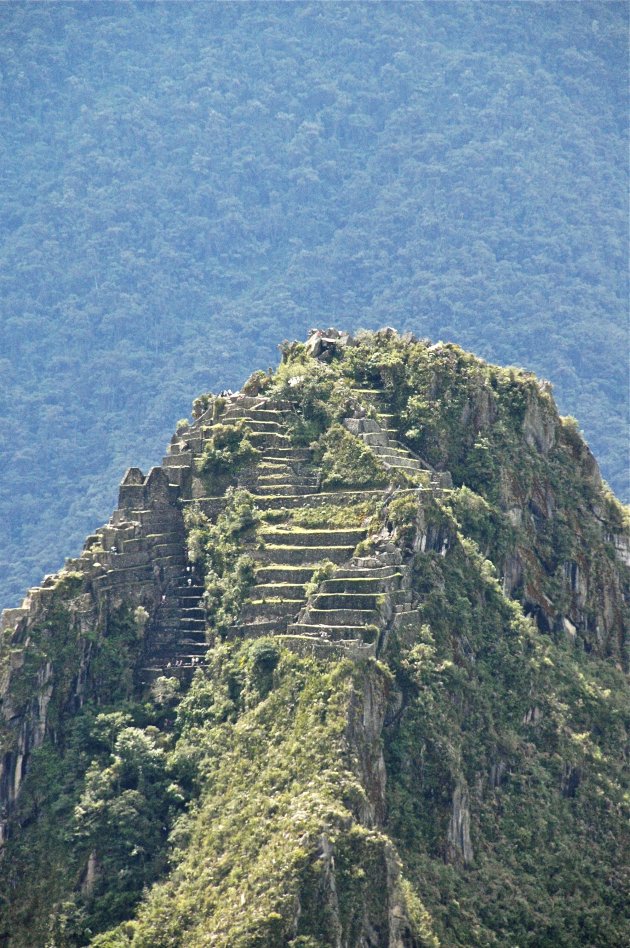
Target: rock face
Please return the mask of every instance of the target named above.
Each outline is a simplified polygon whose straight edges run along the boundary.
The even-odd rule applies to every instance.
[[[460,858],[465,864],[473,862],[473,852],[470,834],[470,820],[469,797],[467,787],[462,784],[457,784],[453,796],[452,813],[449,825],[448,840],[454,858]]]
[[[509,876],[508,888],[520,885],[520,841],[529,832],[532,848],[565,819],[567,853],[580,839],[566,806],[597,807],[600,762],[613,802],[619,778],[614,750],[623,740],[609,676],[627,670],[628,531],[620,508],[602,486],[596,463],[571,422],[559,418],[546,383],[488,366],[454,347],[422,343],[387,330],[358,339],[330,328],[286,348],[278,377],[257,373],[246,394],[204,395],[195,402],[194,421],[179,425],[161,465],[147,473],[131,467],[121,481],[117,508],[107,524],[88,537],[82,554],[28,593],[21,608],[3,612],[0,636],[0,846],[6,891],[16,891],[14,904],[0,905],[0,945],[16,948],[47,942],[89,944],[89,933],[126,921],[139,908],[137,938],[121,928],[112,944],[158,945],[163,918],[173,945],[316,945],[414,948],[451,944],[525,939],[516,915],[500,924],[474,888],[475,873],[488,886],[498,864]],[[158,810],[143,774],[163,754],[177,778],[161,791],[166,804],[157,834],[112,857],[113,840],[95,831],[99,813],[141,807],[122,823],[152,828],[140,809]],[[43,869],[23,869],[25,844],[59,812],[54,893],[44,895]],[[77,772],[57,798],[42,791],[41,768],[48,755]],[[311,741],[323,772],[292,771],[299,743]],[[209,848],[200,855],[178,837],[177,818],[194,800],[187,831]],[[618,803],[612,802],[602,819],[601,855],[617,833]],[[265,710],[279,688],[287,690],[282,721],[265,722]],[[172,823],[181,870],[168,875],[165,839]],[[592,911],[611,934],[614,898]],[[147,754],[137,779],[126,756],[132,746]],[[294,750],[267,775],[261,758],[274,760],[284,742]],[[438,892],[461,886],[461,915]],[[226,825],[212,793],[226,779]],[[519,821],[539,813],[549,826],[530,831]],[[244,763],[252,752],[255,778],[245,794]],[[95,773],[110,773],[116,790],[98,790]],[[10,872],[14,861],[17,875],[29,871],[36,896]],[[126,903],[119,890],[127,877],[136,883]],[[270,853],[256,890],[259,852]],[[539,925],[539,905],[521,924]],[[141,852],[152,870],[143,876],[137,862]],[[118,892],[110,918],[102,905]],[[231,763],[231,746],[240,746],[242,757]],[[308,711],[312,732],[300,732]],[[564,915],[553,930],[568,931]]]
[[[135,467],[127,472],[120,486],[119,505],[108,524],[87,539],[82,556],[68,561],[62,572],[45,578],[41,586],[30,590],[20,609],[7,610],[2,614],[3,662],[0,672],[0,717],[4,735],[0,765],[0,841],[5,841],[10,813],[16,801],[32,752],[42,745],[46,734],[54,738],[55,723],[49,720],[48,709],[54,693],[57,703],[56,714],[78,710],[87,698],[96,696],[91,665],[111,633],[109,620],[123,607],[129,612],[141,606],[150,618],[146,639],[139,641],[134,655],[128,692],[141,685],[141,665],[150,663],[153,655],[174,646],[180,635],[179,617],[175,615],[171,627],[163,631],[160,620],[166,604],[164,598],[173,597],[182,579],[185,560],[185,533],[181,511],[178,505],[179,487],[170,483],[162,468],[153,468],[146,477]],[[73,640],[70,652],[59,649],[60,639]]]

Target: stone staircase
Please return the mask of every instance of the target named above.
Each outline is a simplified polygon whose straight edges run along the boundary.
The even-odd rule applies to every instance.
[[[209,647],[206,635],[205,611],[203,600],[204,587],[189,573],[183,573],[171,594],[164,594],[153,621],[152,636],[151,663],[142,668],[142,684],[149,684],[159,676],[187,678],[192,670],[205,664],[205,656]]]
[[[118,507],[110,521],[88,538],[81,557],[66,562],[66,568],[86,574],[98,600],[126,598],[145,607],[150,617],[146,627],[144,658],[139,680],[145,685],[161,675],[184,677],[204,661],[208,646],[201,579],[188,572],[182,505],[197,503],[213,520],[225,505],[225,497],[195,497],[194,459],[200,456],[215,425],[246,423],[249,437],[261,454],[237,481],[251,492],[262,515],[271,515],[248,552],[255,562],[255,583],[229,636],[238,638],[270,634],[281,636],[291,648],[342,649],[358,656],[377,654],[389,630],[413,612],[407,579],[398,552],[381,553],[376,557],[355,557],[356,545],[367,537],[362,526],[304,528],[290,521],[299,511],[321,507],[339,508],[385,498],[387,490],[322,490],[311,450],[292,445],[288,420],[295,407],[293,402],[237,395],[226,400],[221,411],[210,409],[192,424],[179,427],[160,468],[153,468],[146,477],[136,468],[129,469],[121,484]],[[366,408],[344,422],[349,430],[368,444],[387,469],[404,471],[421,489],[434,490],[448,486],[448,475],[437,473],[396,440],[395,416],[389,410],[385,392],[374,389],[354,389],[355,399]],[[57,580],[48,576],[40,586],[30,591],[22,609],[7,611],[3,624],[13,624],[28,615],[33,602],[40,609]],[[317,569],[330,562],[337,568],[334,578],[324,580],[309,598],[306,591]],[[368,417],[367,406],[375,408],[378,417]]]
[[[408,570],[403,564],[400,553],[387,553],[374,556],[352,558],[348,564],[338,569],[332,578],[323,581],[300,614],[298,621],[289,625],[287,631],[288,637],[305,637],[319,644],[332,643],[353,653],[371,656],[377,655],[384,643],[385,631],[404,616],[407,621],[418,615],[413,609]]]
[[[358,401],[364,402],[375,410],[376,418],[365,417],[344,419],[344,424],[347,429],[369,445],[385,468],[402,471],[413,482],[429,487],[439,488],[453,486],[448,472],[439,472],[395,438],[399,430],[395,427],[396,415],[389,410],[390,406],[386,392],[382,389],[368,388],[354,388],[353,392]]]
[[[259,454],[254,464],[239,476],[239,484],[253,493],[257,509],[268,518],[249,552],[255,563],[255,582],[234,626],[227,633],[228,637],[274,636],[288,648],[313,655],[342,654],[358,659],[379,655],[392,631],[409,629],[413,635],[421,619],[413,596],[409,566],[387,537],[371,556],[357,555],[357,545],[368,533],[353,506],[387,499],[392,489],[323,490],[310,450],[293,446],[287,421],[295,403],[258,396],[238,396],[217,400],[191,424],[179,425],[161,465],[145,475],[137,468],[129,468],[120,486],[118,507],[107,524],[88,537],[82,553],[28,592],[21,608],[3,611],[0,632],[10,651],[4,675],[18,675],[27,655],[31,630],[46,623],[50,601],[59,585],[70,579],[72,619],[85,634],[98,629],[107,635],[107,617],[124,605],[141,621],[147,616],[136,671],[138,688],[148,686],[160,675],[188,680],[195,668],[203,664],[209,646],[201,580],[190,571],[186,556],[186,531],[181,509],[195,503],[213,522],[227,504],[225,495],[208,497],[194,467],[216,425],[246,423]],[[396,420],[383,390],[354,389],[355,416],[346,420],[346,427],[369,446],[386,468],[407,474],[419,496],[450,486],[449,474],[438,474],[397,440]],[[17,793],[28,755],[42,741],[46,726],[46,712],[39,705],[26,708],[10,727],[22,734],[32,718],[28,743],[16,739],[15,748],[0,763],[0,788],[10,786],[9,807]],[[77,639],[80,653],[74,697],[78,707],[87,693],[95,639],[87,634]],[[345,527],[302,527],[293,519],[301,514],[301,523],[313,522],[318,508],[335,508],[334,523],[343,522],[342,508],[349,508]],[[336,567],[334,574],[313,587],[314,572],[327,563]],[[44,657],[38,673],[45,682],[49,668]]]
[[[308,529],[287,525],[289,513],[283,524],[269,525],[259,531],[257,547],[247,550],[256,563],[256,580],[237,624],[230,631],[231,637],[239,637],[284,632],[306,604],[306,587],[316,569],[326,562],[343,563],[351,557],[357,544],[366,534],[365,529]],[[289,512],[321,503],[335,503],[340,493],[320,492],[318,475],[313,466],[312,451],[292,445],[286,419],[287,413],[293,410],[293,404],[260,399],[255,406],[229,406],[220,420],[224,424],[236,418],[245,420],[252,433],[250,437],[262,451],[254,472],[239,478],[239,484],[254,494],[256,506],[262,511],[285,509]],[[362,492],[354,492],[351,500],[355,502]],[[340,502],[351,502],[349,498],[342,498]]]
[[[264,524],[246,551],[255,562],[255,582],[235,624],[226,633],[230,639],[274,635],[293,649],[319,652],[339,649],[356,657],[376,656],[391,629],[419,619],[413,606],[410,579],[399,550],[369,556],[355,557],[356,545],[367,537],[365,527],[311,528],[298,527],[290,521],[300,511],[324,506],[341,507],[386,497],[383,489],[322,491],[311,451],[292,445],[287,420],[295,405],[267,398],[235,396],[228,400],[221,415],[210,411],[185,433],[187,449],[199,454],[214,425],[245,423],[249,430],[248,436],[261,453],[255,464],[238,478],[238,484],[250,492],[263,515],[278,512],[281,520]],[[345,420],[346,427],[370,446],[386,468],[404,471],[420,488],[431,491],[444,487],[449,475],[439,475],[395,439],[394,415],[389,410],[385,392],[375,389],[354,389],[355,400],[377,408],[377,420],[364,416]],[[309,598],[305,592],[317,569],[328,563],[337,568],[333,578],[324,580]],[[223,504],[220,498],[197,498],[193,501],[214,520]],[[195,428],[204,429],[198,438]]]

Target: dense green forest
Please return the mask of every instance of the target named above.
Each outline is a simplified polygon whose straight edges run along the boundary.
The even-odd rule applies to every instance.
[[[0,602],[9,606],[46,570],[56,566],[109,511],[120,474],[129,463],[157,463],[172,422],[200,389],[238,387],[252,366],[276,363],[275,343],[319,324],[355,328],[390,324],[428,338],[453,340],[494,361],[531,368],[552,381],[561,410],[577,417],[613,488],[627,499],[627,4],[617,3],[171,3],[16,3],[0,9],[0,115],[3,197],[0,213],[0,442],[4,464],[0,493]]]

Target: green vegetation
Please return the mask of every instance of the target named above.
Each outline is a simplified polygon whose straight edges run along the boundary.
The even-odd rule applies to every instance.
[[[627,163],[626,159],[627,19],[624,3],[204,4],[98,3],[3,4],[1,120],[8,188],[0,215],[0,419],[0,449],[5,462],[0,507],[0,604],[11,605],[106,517],[125,466],[153,464],[194,391],[240,386],[253,367],[275,364],[277,340],[304,336],[313,323],[334,322],[350,330],[387,324],[434,339],[452,340],[496,362],[526,366],[554,382],[561,409],[578,417],[615,492],[627,499]]]
[[[572,421],[559,418],[547,387],[527,373],[491,366],[451,345],[438,346],[386,332],[367,333],[320,364],[300,345],[286,345],[280,370],[251,382],[284,398],[293,390],[296,415],[316,438],[310,470],[325,486],[357,491],[317,505],[257,510],[255,495],[230,486],[220,513],[216,501],[184,504],[189,558],[204,576],[208,653],[188,684],[165,676],[140,689],[137,671],[151,634],[148,608],[129,606],[120,586],[92,623],[89,585],[80,573],[63,573],[24,641],[2,641],[0,662],[3,708],[35,720],[48,700],[44,742],[30,755],[0,866],[0,933],[10,947],[99,948],[323,948],[398,940],[414,948],[469,948],[473,945],[566,948],[622,945],[629,936],[624,881],[628,801],[627,746],[630,712],[627,594],[630,576],[619,555],[627,536],[628,514],[599,479],[596,465]],[[366,640],[386,642],[374,660],[319,636],[275,635],[233,639],[227,634],[252,604],[256,550],[265,588],[297,587],[312,596],[325,579],[333,589],[313,611],[338,609],[335,597],[348,597]],[[370,448],[341,424],[345,415],[385,415],[439,471],[452,470],[454,488],[397,488]],[[288,544],[345,529],[353,536],[369,533],[357,550],[376,557],[361,575],[331,562],[281,565],[265,558],[264,540],[281,534]],[[8,714],[0,731],[3,761],[21,739]],[[247,426],[228,444],[232,459],[247,449]],[[395,618],[385,630],[371,623],[386,606]]]
[[[178,710],[178,739],[172,756],[176,766],[179,759],[201,788],[196,806],[174,829],[173,873],[167,882],[154,888],[136,921],[94,941],[99,947],[131,945],[141,948],[214,943],[225,948],[286,945],[309,946],[332,944],[338,928],[353,945],[366,913],[377,924],[386,908],[382,858],[388,844],[382,833],[362,826],[356,815],[365,801],[365,791],[344,739],[349,703],[363,689],[365,672],[344,661],[326,665],[278,651],[272,639],[215,649],[209,682],[199,675]],[[336,898],[323,906],[317,895],[330,871],[336,881]],[[367,672],[377,683],[383,676],[374,668]],[[296,898],[300,897],[301,911],[296,913]]]
[[[375,500],[356,503],[349,503],[342,506],[322,505],[315,507],[310,507],[267,511],[262,515],[266,520],[274,522],[285,522],[293,526],[313,529],[320,528],[349,528],[355,526],[360,526],[374,514],[378,507],[379,501]]]
[[[316,592],[321,583],[333,577],[337,568],[335,564],[330,561],[325,561],[314,571],[310,581],[305,587],[306,595],[309,596]]]
[[[188,508],[184,514],[188,529],[188,548],[191,561],[201,567],[204,575],[206,614],[213,628],[220,633],[226,632],[234,623],[254,579],[253,560],[242,551],[243,542],[253,539],[259,518],[258,512],[253,505],[252,495],[242,489],[230,490],[226,507],[214,524],[201,512],[194,507]]]
[[[247,424],[240,420],[233,424],[216,424],[209,430],[210,436],[204,445],[203,452],[195,464],[197,473],[202,476],[207,491],[209,495],[222,493],[229,484],[233,484],[236,476],[240,470],[258,456],[260,452],[254,447],[249,438],[251,430]]]
[[[490,565],[470,541],[463,541],[445,558],[432,554],[417,560],[417,582],[424,595],[422,632],[414,643],[403,647],[392,665],[409,709],[386,741],[391,830],[415,887],[431,910],[436,932],[443,945],[618,945],[628,936],[628,922],[624,905],[623,842],[627,817],[626,782],[618,750],[630,721],[630,701],[623,673],[602,662],[594,663],[566,642],[541,637],[515,604],[504,598]],[[467,787],[473,858],[464,868],[461,853],[448,841],[454,788]]]
[[[46,707],[47,735],[42,745],[32,754],[16,817],[18,832],[2,871],[0,918],[24,948],[54,940],[55,946],[85,944],[90,931],[129,913],[147,883],[153,880],[163,866],[164,825],[170,804],[151,761],[160,761],[158,728],[141,733],[133,724],[162,724],[161,716],[134,703],[134,673],[140,652],[146,615],[143,609],[130,610],[124,603],[86,629],[82,621],[83,575],[69,571],[61,576],[39,624],[31,629],[23,663],[13,679],[10,699],[16,714],[43,701]],[[82,706],[77,710],[76,687],[88,660],[90,671]],[[5,752],[11,748],[16,735],[8,730],[0,732]],[[88,887],[84,876],[89,857],[95,874]]]
[[[317,445],[317,451],[321,457],[322,477],[322,485],[326,488],[364,488],[383,486],[388,482],[387,473],[369,447],[338,424],[334,424],[322,435]]]

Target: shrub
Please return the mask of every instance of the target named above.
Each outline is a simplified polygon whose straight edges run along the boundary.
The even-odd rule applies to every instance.
[[[406,493],[392,499],[387,509],[387,520],[395,528],[397,541],[407,545],[412,543],[418,516],[418,498],[416,493]]]
[[[312,596],[317,590],[320,584],[326,580],[331,578],[336,572],[337,566],[329,560],[326,560],[317,567],[312,576],[310,581],[305,585],[305,592],[307,597]]]
[[[259,455],[259,451],[253,446],[248,436],[252,430],[240,419],[233,425],[216,424],[212,429],[211,438],[206,442],[201,456],[195,463],[196,470],[203,478],[209,490],[227,486],[224,482],[228,479],[233,479],[237,472]]]
[[[237,489],[229,492],[226,508],[218,517],[216,524],[212,524],[202,512],[193,507],[185,512],[185,522],[188,529],[188,549],[190,559],[203,567],[206,591],[205,596],[207,613],[217,630],[222,632],[234,623],[242,605],[254,581],[254,565],[252,559],[244,553],[242,547],[248,533],[254,533],[260,518],[259,512],[253,505],[253,497],[245,490]]]
[[[388,481],[387,473],[370,448],[359,439],[351,434],[339,424],[335,424],[319,439],[318,450],[321,455],[323,477],[322,484],[327,487],[371,487],[384,486]]]
[[[268,373],[261,370],[257,370],[251,374],[242,387],[242,392],[248,396],[256,396],[267,391],[272,382],[272,376]]]

